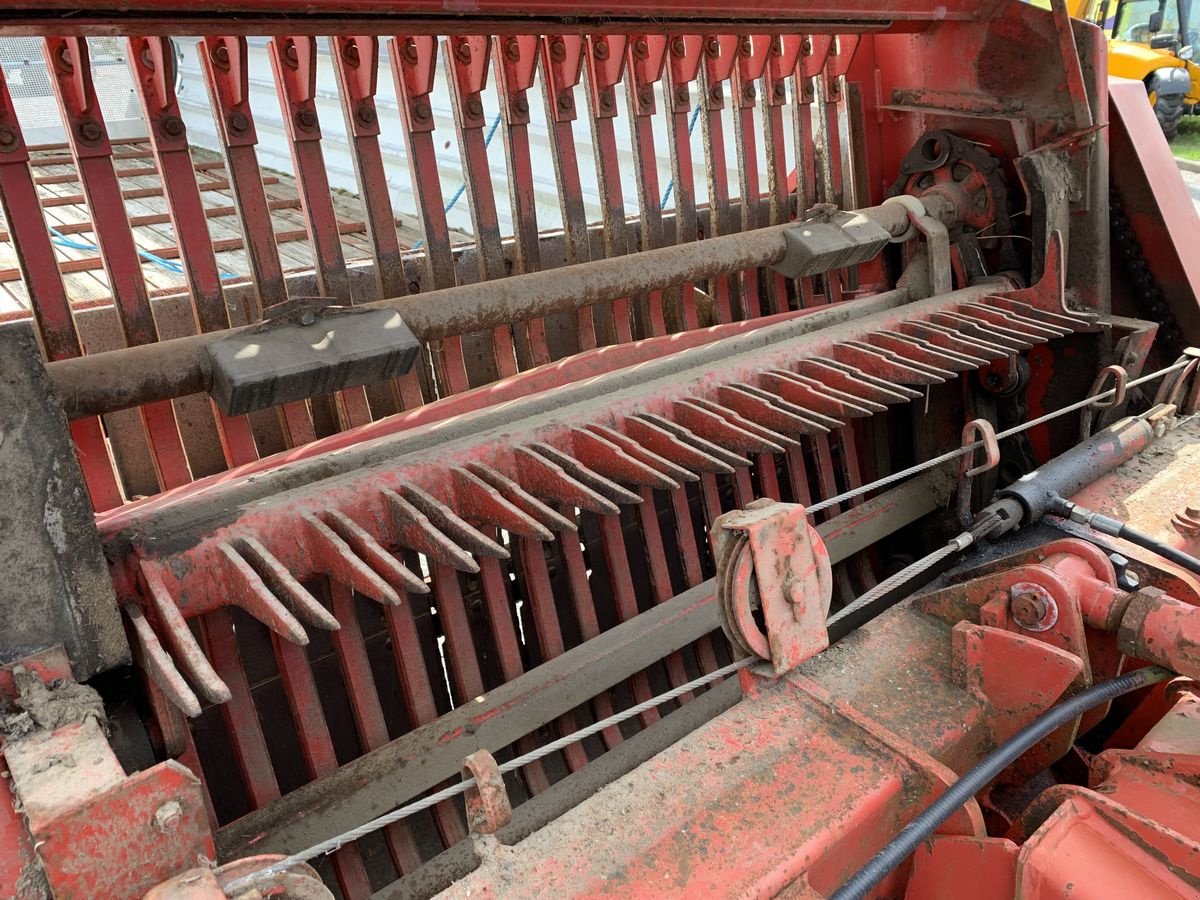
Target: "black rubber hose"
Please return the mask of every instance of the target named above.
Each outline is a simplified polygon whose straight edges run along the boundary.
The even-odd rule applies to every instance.
[[[1197,575],[1200,575],[1200,560],[1176,548],[1157,540],[1122,523],[1116,536],[1146,549],[1165,559],[1174,563]]]
[[[1157,666],[1150,666],[1091,687],[1046,711],[974,766],[915,818],[894,838],[831,896],[830,900],[861,900],[900,864],[952,814],[970,800],[1030,748],[1053,731],[1094,707],[1124,694],[1171,678],[1175,673]]]

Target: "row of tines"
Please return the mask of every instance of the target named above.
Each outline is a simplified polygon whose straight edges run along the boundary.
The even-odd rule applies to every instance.
[[[211,703],[225,702],[230,693],[197,644],[171,592],[172,569],[194,573],[183,581],[189,617],[225,604],[238,606],[286,640],[302,645],[309,641],[303,625],[335,631],[340,623],[303,583],[324,576],[389,607],[401,607],[407,595],[428,593],[439,569],[477,574],[486,561],[510,557],[496,531],[529,541],[547,542],[576,531],[579,510],[615,518],[621,505],[641,503],[657,489],[683,500],[682,486],[697,481],[715,511],[715,476],[742,478],[755,460],[781,454],[792,468],[804,467],[804,440],[816,444],[816,459],[829,459],[829,433],[843,431],[849,422],[923,395],[918,388],[939,383],[1080,328],[1084,321],[997,297],[985,303],[967,303],[833,345],[826,354],[795,360],[791,368],[761,371],[753,384],[743,380],[715,386],[704,396],[679,396],[617,421],[564,425],[559,434],[523,444],[517,436],[501,463],[426,459],[402,464],[395,472],[362,479],[359,493],[371,495],[353,510],[311,497],[302,507],[280,505],[272,519],[234,524],[175,561],[141,560],[143,595],[155,625],[132,602],[126,606],[151,674],[168,697],[189,716],[199,714],[200,704],[188,681]],[[809,500],[808,478],[791,470],[794,498]],[[759,490],[779,494],[769,475]],[[419,553],[427,564],[405,563]]]

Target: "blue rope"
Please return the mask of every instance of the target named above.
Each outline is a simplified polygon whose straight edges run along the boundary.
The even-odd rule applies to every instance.
[[[444,212],[448,214],[454,207],[465,192],[466,182],[461,182],[450,199],[444,206]],[[501,115],[497,113],[485,137],[484,148],[488,147],[501,121]],[[420,249],[423,245],[423,240],[419,240],[413,245],[413,249]]]
[[[54,228],[47,226],[51,236],[51,242],[61,247],[90,252],[99,252],[99,247],[89,243],[72,240]],[[138,248],[137,253],[141,258],[166,270],[179,275],[186,275],[185,270],[177,263],[159,256],[151,252]],[[220,273],[221,280],[233,279],[239,276],[229,273]]]
[[[660,205],[660,210],[665,209],[669,201],[673,191],[674,183],[672,179],[667,186]],[[697,105],[693,112],[688,128],[688,135],[691,136],[699,116],[701,110],[701,106]]]

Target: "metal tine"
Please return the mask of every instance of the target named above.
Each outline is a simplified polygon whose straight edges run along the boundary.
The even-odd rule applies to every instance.
[[[442,193],[437,155],[433,137],[434,117],[430,100],[436,73],[437,38],[428,34],[393,38],[389,43],[389,54],[406,141],[410,178],[422,224],[426,267],[430,288],[435,290],[455,286],[455,269]],[[457,335],[446,337],[430,346],[436,378],[446,394],[458,393],[471,387],[463,351],[463,338]]]
[[[656,427],[678,439],[683,445],[699,452],[728,466],[730,471],[740,467],[747,467],[752,464],[748,458],[704,438],[680,424],[665,417],[650,413],[639,413],[627,420],[631,422],[637,420]],[[692,466],[694,471],[706,471],[698,466]],[[711,474],[723,474],[723,472],[714,468]]]
[[[998,329],[1015,338],[1037,344],[1049,339],[1062,336],[1057,330],[1032,326],[1021,322],[1004,312],[970,304],[961,304],[954,309],[957,314],[979,321],[989,327]]]
[[[341,306],[353,305],[353,300],[321,142],[321,133],[316,102],[317,54],[316,38],[310,35],[283,35],[270,39],[268,47],[284,128],[292,158],[305,226],[313,252],[317,290],[321,296],[334,298]],[[338,391],[334,398],[339,421],[343,428],[360,426],[373,420],[365,390],[361,386]]]
[[[33,310],[48,362],[77,357],[83,352],[62,278],[29,163],[29,154],[4,76],[0,70],[0,122],[12,136],[12,143],[0,159],[0,203],[21,274],[33,302]],[[94,417],[71,422],[70,428],[93,507],[98,512],[122,506],[123,497],[111,459],[101,420]]]
[[[967,337],[961,333],[940,325],[927,322],[901,322],[896,326],[901,332],[923,339],[934,345],[966,354],[979,354],[988,362],[1009,357],[1009,350],[998,345]]]
[[[789,379],[782,379],[785,385],[782,392],[748,384],[737,385],[743,390],[763,398],[791,414],[820,426],[820,434],[843,427],[846,423],[846,417],[831,416],[811,408],[807,403],[794,401],[782,394],[789,393],[794,396],[798,393],[809,393],[795,382]]]
[[[127,38],[129,61],[147,124],[147,132],[162,185],[171,225],[176,235],[181,261],[187,280],[196,323],[202,332],[226,329],[231,325],[223,292],[186,131],[175,92],[174,46],[169,38],[140,36]],[[244,417],[228,417],[212,406],[227,464],[234,466],[257,460],[258,453],[249,421]]]
[[[819,421],[806,410],[784,400],[779,396],[749,384],[737,383],[718,387],[717,394],[722,404],[757,423],[785,433],[814,434],[823,434],[831,430],[829,426]],[[833,427],[843,424],[835,421]]]
[[[675,244],[699,240],[699,233],[696,209],[692,154],[689,130],[691,107],[689,84],[698,77],[704,40],[700,35],[669,35],[668,40],[668,62],[665,72],[665,99],[667,131],[669,140],[674,198]],[[699,326],[694,283],[688,282],[681,285],[680,298],[683,330],[693,330]]]
[[[955,312],[937,312],[930,315],[930,322],[952,328],[969,336],[976,337],[1007,348],[1010,352],[1028,349],[1036,343],[1025,336],[1018,337],[1007,329],[997,327],[984,321]]]
[[[539,441],[529,445],[527,449],[556,465],[572,479],[588,488],[591,492],[599,495],[616,504],[634,504],[642,502],[641,497],[614,481],[600,474],[578,460],[550,445]]]
[[[367,226],[367,236],[375,266],[375,278],[382,298],[406,296],[408,284],[379,138],[381,133],[376,104],[380,55],[378,37],[373,35],[335,35],[330,37],[330,50],[341,99],[351,154]],[[394,385],[397,408],[411,409],[425,402],[417,365],[397,380]]]
[[[434,526],[432,530],[445,536],[455,545],[474,554],[508,560],[509,552],[456,514],[451,508],[413,484],[401,484],[397,493],[410,507],[414,507],[422,514],[426,521]],[[395,514],[400,515],[404,508],[391,496],[396,493],[384,489]],[[450,567],[459,568],[454,560],[446,562]],[[428,552],[414,544],[408,545],[422,552]],[[428,554],[437,559],[443,558],[437,554]],[[427,538],[433,536],[426,531]]]
[[[784,370],[770,370],[760,374],[760,379],[766,388],[792,402],[836,420],[843,422],[848,419],[866,417],[887,410],[885,405],[837,390],[810,378]]]
[[[568,265],[591,260],[590,240],[572,124],[577,113],[573,90],[582,77],[583,55],[583,38],[578,35],[543,36],[541,45],[542,79],[548,126],[548,136],[555,170],[565,241],[565,261]],[[577,347],[580,351],[597,347],[592,308],[584,307],[578,311],[576,319]]]
[[[122,607],[130,624],[133,637],[138,649],[142,668],[167,699],[189,718],[196,718],[202,711],[199,700],[185,681],[140,608],[135,603],[127,602]]]
[[[157,565],[144,559],[139,565],[140,573],[146,588],[146,598],[165,633],[167,642],[177,663],[182,666],[188,678],[208,701],[219,704],[227,702],[232,696],[229,688],[219,676],[193,634],[166,587]]]
[[[493,468],[482,463],[468,463],[466,468],[483,481],[498,490],[507,501],[547,528],[556,531],[577,531],[577,526],[573,519],[567,517],[543,503],[515,481]]]
[[[586,466],[599,474],[612,480],[653,487],[665,490],[672,490],[679,487],[680,483],[625,452],[621,447],[596,433],[581,428],[571,429],[573,454]]]
[[[701,125],[708,185],[709,236],[728,234],[737,230],[732,221],[723,120],[724,100],[724,83],[730,79],[735,65],[738,42],[737,35],[725,34],[704,36],[704,64],[701,70],[700,103],[704,109]],[[733,311],[736,276],[720,275],[712,279],[712,290],[720,323],[734,321]]]
[[[835,345],[835,350],[841,346],[848,346],[872,354],[882,356],[898,365],[905,366],[926,374],[930,377],[943,381],[952,379],[957,371],[922,360],[923,353],[919,349],[909,345],[904,345],[904,351],[873,344],[865,340],[849,340],[840,345]]]
[[[475,237],[477,266],[481,282],[496,279],[507,274],[484,133],[485,120],[481,94],[487,82],[492,42],[488,36],[456,35],[443,41],[446,68],[450,88],[464,181],[468,195],[470,213]],[[512,331],[507,324],[492,329],[491,340],[496,372],[501,378],[516,374],[517,365]]]
[[[623,450],[637,461],[659,470],[668,477],[680,483],[699,481],[699,475],[679,464],[657,454],[629,436],[615,429],[594,423],[587,428]]]
[[[421,577],[414,573],[378,542],[372,535],[342,512],[335,509],[328,509],[319,514],[323,522],[347,544],[351,547],[356,555],[364,561],[390,585],[396,590],[422,594],[429,593],[429,587]]]
[[[533,86],[539,56],[537,35],[499,35],[494,37],[493,67],[501,103],[508,189],[514,225],[513,275],[539,271],[541,264],[534,178],[529,132],[530,108],[527,93]],[[520,325],[514,325],[518,356],[525,368],[549,363],[553,355],[547,338],[545,318],[537,317],[524,323],[524,335]],[[562,339],[555,335],[555,350]]]
[[[885,329],[865,335],[866,342],[901,355],[911,354],[927,365],[936,366],[958,372],[976,369],[986,365],[987,360],[936,347],[928,341],[896,331]]]
[[[611,34],[587,37],[587,88],[591,103],[590,125],[593,142],[599,195],[601,200],[605,258],[624,256],[630,251],[619,162],[619,153],[614,123],[617,112],[615,88],[623,79],[628,35]],[[631,299],[644,306],[644,298],[618,298],[594,308],[604,313],[602,327],[605,332],[612,331],[612,335],[604,334],[606,342],[625,343],[634,340],[631,325]]]
[[[308,644],[309,638],[299,622],[278,600],[255,570],[234,545],[226,540],[218,543],[218,552],[225,567],[225,573],[230,586],[229,596],[231,601],[273,631],[292,643],[303,645]]]
[[[740,36],[737,42],[737,58],[733,73],[734,139],[738,159],[739,185],[741,200],[741,231],[756,230],[761,224],[761,191],[759,181],[759,159],[754,121],[754,114],[757,98],[756,82],[762,77],[768,63],[771,45],[770,36],[759,35],[754,37]],[[748,318],[756,318],[764,314],[758,268],[750,268],[741,273],[743,311]]]
[[[429,517],[399,494],[387,488],[382,488],[381,492],[387,502],[396,536],[395,542],[465,572],[477,573],[480,567],[469,551],[461,547],[431,522]]]
[[[1080,313],[1076,314],[1053,312],[1039,308],[1028,303],[999,295],[991,295],[985,299],[1005,309],[1014,312],[1039,323],[1062,326],[1074,331],[1082,327],[1090,327],[1094,322],[1094,314],[1088,314]]]
[[[1075,329],[1071,327],[1067,327],[1040,322],[1017,313],[977,303],[965,303],[958,307],[959,311],[987,317],[992,321],[998,320],[1009,327],[1041,336],[1045,339],[1065,336],[1073,333]]]
[[[666,60],[667,40],[665,35],[644,34],[634,36],[629,43],[625,85],[632,134],[631,149],[634,161],[640,216],[640,250],[656,249],[664,245],[660,186],[654,137],[655,129],[653,118],[656,108],[654,85],[661,81]],[[678,298],[678,289],[651,292],[648,327],[650,335],[662,335],[667,333],[664,303],[667,296]]]
[[[768,193],[768,225],[778,225],[788,221],[792,214],[791,192],[788,186],[788,171],[782,107],[787,100],[786,80],[794,70],[800,53],[803,39],[799,34],[771,36],[770,55],[764,78],[764,90],[761,102],[763,110],[763,145],[766,162]],[[782,311],[788,308],[787,280],[776,272],[768,284],[775,311]]]
[[[312,625],[327,630],[337,630],[340,626],[336,619],[318,600],[309,593],[283,564],[257,539],[245,536],[235,538],[235,544],[240,554],[258,573],[267,587],[278,597],[284,601],[295,615]]]
[[[155,343],[159,338],[132,230],[126,214],[115,166],[111,157],[112,149],[91,75],[87,40],[81,37],[46,36],[42,44],[47,68],[69,139],[77,171],[94,224],[94,233],[114,300],[115,308],[127,346]],[[164,490],[191,482],[192,475],[171,401],[160,401],[140,407],[157,480]]]
[[[696,405],[721,417],[740,428],[758,437],[767,443],[781,446],[784,450],[800,446],[798,440],[786,434],[759,424],[731,409],[714,402],[698,398],[694,400]],[[766,449],[759,453],[773,453],[778,451]],[[740,471],[734,474],[737,478],[741,478],[744,473]]]
[[[255,149],[257,138],[249,96],[248,62],[249,58],[246,37],[206,36],[196,45],[209,94],[219,141],[225,158],[230,192],[233,198],[253,279],[255,308],[248,312],[252,321],[261,320],[263,309],[287,301],[287,292],[271,214]],[[282,405],[279,416],[292,447],[315,441],[315,429],[308,403],[300,401]]]
[[[939,374],[934,374],[929,368],[909,360],[902,360],[895,355],[858,342],[847,341],[834,344],[831,349],[831,354],[835,360],[850,366],[862,369],[878,377],[903,383],[921,384],[925,385],[940,383],[952,377],[954,373],[944,370],[937,370]]]
[[[782,443],[764,437],[757,431],[742,426],[751,424],[744,421],[735,424],[731,418],[713,411],[695,400],[680,400],[673,403],[672,411],[679,424],[707,440],[724,448],[732,448],[740,453],[783,453],[785,448]],[[741,466],[750,464],[747,459]]]
[[[518,535],[544,541],[553,540],[553,533],[534,517],[528,515],[505,498],[500,491],[467,469],[455,467],[450,470],[457,508],[466,515],[482,523],[497,526]]]
[[[812,357],[799,360],[795,363],[800,374],[855,396],[863,396],[880,403],[890,405],[923,396],[917,391],[900,384],[890,383],[882,379],[876,378],[828,357]]]
[[[623,424],[630,437],[646,449],[665,459],[674,459],[684,468],[692,472],[723,474],[731,474],[735,469],[724,457],[724,450],[720,455],[683,439],[671,430],[659,424],[656,417],[648,415],[637,415],[625,419]],[[708,445],[714,450],[721,450],[713,445]]]
[[[314,513],[305,513],[301,517],[310,540],[309,547],[319,571],[382,604],[394,606],[400,603],[401,599],[397,592],[359,556],[351,545]]]
[[[519,480],[529,492],[547,500],[601,514],[614,514],[620,511],[617,503],[581,480],[573,477],[549,458],[525,447],[515,447],[514,456]]]

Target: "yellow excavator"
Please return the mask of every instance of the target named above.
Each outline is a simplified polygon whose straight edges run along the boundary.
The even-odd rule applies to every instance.
[[[1193,0],[1074,0],[1072,16],[1096,23],[1109,35],[1108,62],[1110,75],[1143,81],[1157,118],[1168,140],[1176,137],[1183,114],[1200,111],[1200,68],[1192,60],[1194,49],[1200,42],[1200,31],[1191,19]]]

